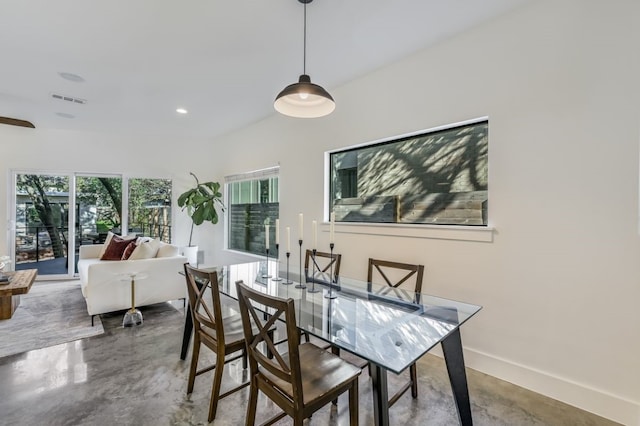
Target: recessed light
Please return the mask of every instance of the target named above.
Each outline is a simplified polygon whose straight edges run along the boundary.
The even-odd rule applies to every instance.
[[[74,82],[83,82],[86,80],[80,76],[76,74],[64,72],[59,72],[58,74],[64,79]]]
[[[189,112],[186,109],[182,108],[177,108],[176,111],[177,113],[182,114],[186,114]]]
[[[72,114],[61,112],[56,112],[56,116],[57,115],[61,117],[71,119],[75,118],[76,117]]]

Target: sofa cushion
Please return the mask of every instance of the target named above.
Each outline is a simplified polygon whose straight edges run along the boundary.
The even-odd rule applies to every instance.
[[[106,246],[104,252],[100,258],[100,260],[121,260],[124,252],[127,247],[132,240],[132,238],[125,238],[115,235],[113,235],[109,242]]]
[[[158,251],[156,255],[157,258],[170,257],[178,256],[179,254],[179,249],[178,247],[174,245],[161,242]]]
[[[137,246],[131,255],[128,260],[148,259],[156,257],[158,251],[160,246],[160,240],[155,239],[137,245]]]

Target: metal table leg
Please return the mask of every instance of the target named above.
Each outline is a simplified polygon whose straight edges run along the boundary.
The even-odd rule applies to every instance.
[[[185,360],[188,351],[190,339],[192,334],[193,329],[193,325],[190,306],[187,305],[184,330],[183,334],[183,338],[181,351],[180,358],[181,360]]]
[[[464,361],[461,340],[460,330],[457,329],[441,342],[442,347],[457,410],[460,424],[464,426],[471,426],[473,423]]]
[[[370,363],[370,369],[372,382],[374,415],[375,426],[389,426],[389,404],[387,374],[387,370],[376,364]]]

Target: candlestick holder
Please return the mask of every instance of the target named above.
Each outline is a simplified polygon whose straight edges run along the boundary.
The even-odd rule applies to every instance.
[[[333,291],[333,284],[334,280],[333,271],[333,255],[334,243],[330,243],[330,256],[331,262],[330,267],[329,288],[329,292],[325,294],[324,298],[333,299],[337,298],[337,294]]]
[[[277,243],[275,244],[276,248],[276,267],[275,278],[272,279],[272,281],[282,281],[282,279],[279,275],[279,243]]]
[[[290,252],[286,252],[286,260],[287,258],[286,267],[286,280],[284,281],[283,282],[284,285],[290,285],[294,282],[289,279],[289,264]]]
[[[299,246],[299,284],[298,284],[294,287],[300,289],[305,289],[307,288],[306,284],[301,280],[303,280],[302,271],[302,245],[303,241],[304,240],[300,239],[298,240]]]
[[[262,278],[269,278],[273,277],[269,274],[269,249],[267,246],[266,251],[266,274],[265,272],[262,276]]]
[[[312,277],[311,275],[312,284],[311,288],[307,290],[310,293],[316,293],[322,291],[318,288],[315,288],[315,284],[316,268],[317,264],[316,263],[316,256],[317,250],[313,248],[312,253],[312,264],[313,262],[312,269]],[[319,271],[319,266],[318,269]]]

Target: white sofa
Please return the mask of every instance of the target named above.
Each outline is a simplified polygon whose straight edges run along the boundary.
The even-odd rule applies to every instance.
[[[93,316],[104,313],[131,308],[131,288],[130,281],[123,280],[123,274],[135,272],[146,274],[146,278],[135,282],[135,303],[137,307],[179,299],[187,298],[185,279],[179,272],[183,270],[183,266],[187,261],[186,257],[178,255],[178,248],[174,246],[165,247],[159,255],[163,253],[168,256],[145,259],[112,261],[99,259],[103,244],[80,246],[78,266],[82,293],[86,301],[88,313]]]

